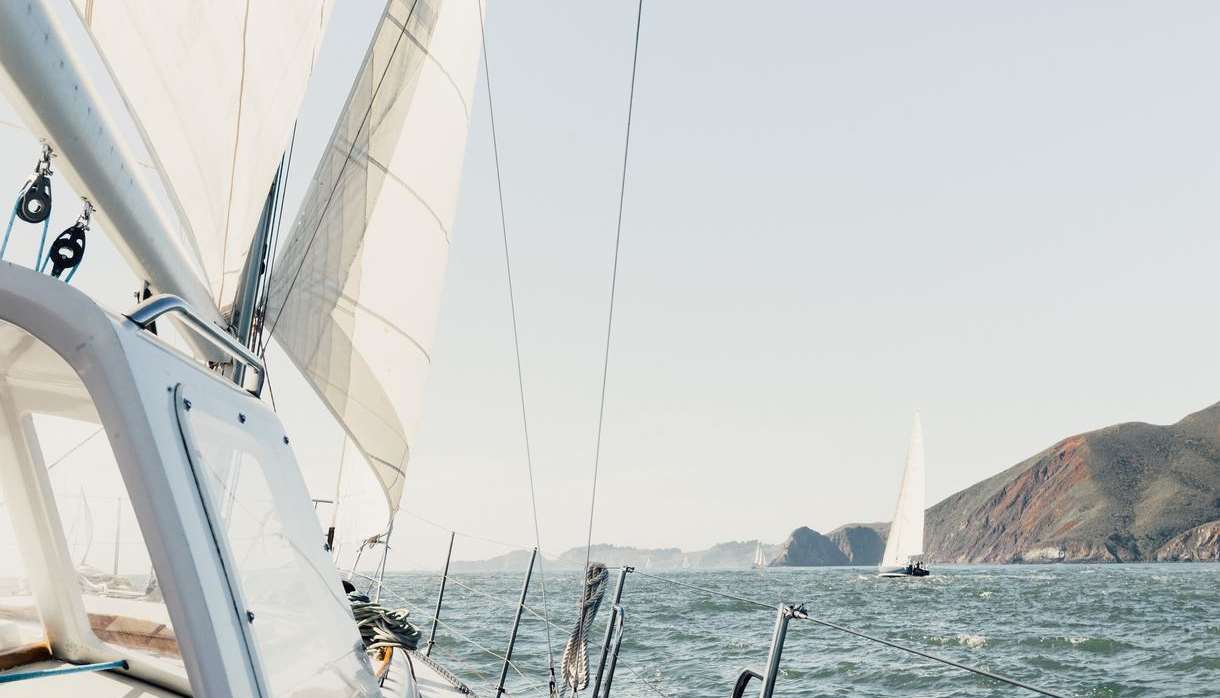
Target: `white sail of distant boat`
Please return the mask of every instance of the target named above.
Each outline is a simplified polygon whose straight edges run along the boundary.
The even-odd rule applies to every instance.
[[[689,559],[689,556],[684,556],[681,565],[681,569],[688,569],[691,567]]]
[[[920,416],[915,413],[904,473],[897,504],[879,569],[881,576],[905,576],[922,572],[922,561],[924,537],[925,477],[923,437]]]
[[[761,542],[757,542],[754,556],[753,565],[756,568],[765,568],[766,564],[766,559]]]

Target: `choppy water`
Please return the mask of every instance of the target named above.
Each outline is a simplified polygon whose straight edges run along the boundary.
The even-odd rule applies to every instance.
[[[884,580],[863,568],[772,569],[765,571],[671,571],[658,574],[690,584],[775,603],[804,601],[813,615],[1072,696],[1220,696],[1220,564],[1143,565],[937,567],[929,578]],[[765,663],[775,613],[741,602],[707,596],[638,575],[629,575],[624,596],[627,627],[613,693],[617,696],[728,696],[740,669]],[[792,621],[776,693],[783,696],[1016,696],[1032,694],[809,623]],[[522,575],[496,573],[455,575],[455,579],[495,599],[449,584],[441,618],[453,628],[440,627],[434,656],[466,678],[479,695],[492,695],[501,662],[457,635],[503,654]],[[547,661],[545,624],[526,613],[513,659],[526,678],[510,672],[509,691],[520,696],[545,681]],[[392,574],[387,586],[401,595],[427,633],[439,577],[422,574]],[[577,574],[547,575],[550,618],[565,629],[575,621]],[[541,586],[535,578],[527,603],[542,612]],[[555,629],[552,639],[557,662],[566,634]],[[593,635],[599,648],[608,604]]]

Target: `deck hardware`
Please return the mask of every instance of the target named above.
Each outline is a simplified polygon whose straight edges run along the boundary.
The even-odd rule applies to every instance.
[[[424,655],[429,657],[435,642],[435,638],[442,607],[444,595],[450,564],[455,536],[455,532],[451,532],[446,558],[441,578],[431,631],[425,648]]]
[[[43,143],[42,152],[32,174],[21,192],[15,214],[27,223],[34,224],[42,223],[48,219],[51,213],[52,199],[50,177],[52,173],[50,163],[53,153],[49,144]]]
[[[536,560],[538,556],[538,548],[533,548],[528,568],[523,584],[519,602],[517,607],[511,632],[495,694],[495,698],[500,698],[505,692],[505,684],[511,663],[511,659],[518,632],[519,625],[524,611],[529,585]]]
[[[777,609],[776,622],[765,674],[762,678],[762,686],[759,694],[760,698],[772,698],[779,671],[779,667],[787,631],[790,620],[794,618],[808,618],[804,604],[798,606],[784,605]],[[743,681],[739,676],[738,682]]]
[[[245,423],[247,418],[245,414],[243,413],[239,413],[238,418],[240,423]]]
[[[205,320],[193,310],[182,298],[169,294],[158,294],[139,304],[126,316],[141,329],[148,329],[160,316],[175,312],[205,339],[230,355],[234,360],[242,362],[257,372],[257,379],[253,388],[246,389],[254,396],[259,397],[265,378],[265,369],[259,357],[219,327]]]
[[[763,676],[755,671],[750,669],[743,669],[739,675],[730,698],[742,698],[749,683],[753,679],[763,680]]]

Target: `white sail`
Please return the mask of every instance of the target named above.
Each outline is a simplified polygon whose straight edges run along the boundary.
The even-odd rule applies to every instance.
[[[373,469],[392,517],[398,506],[425,379],[457,198],[480,48],[480,5],[474,0],[391,0],[387,5],[368,52],[273,274],[266,320],[268,329],[332,412]]]
[[[760,541],[756,545],[755,555],[753,563],[755,567],[761,568],[766,566],[766,558]]]
[[[915,413],[904,473],[897,504],[880,567],[883,571],[905,567],[914,558],[918,558],[923,554],[925,495],[924,451],[922,429],[919,414]]]
[[[179,231],[218,307],[231,298],[279,159],[287,145],[328,16],[328,0],[177,2],[103,2],[96,0],[72,0],[143,136],[185,230]]]

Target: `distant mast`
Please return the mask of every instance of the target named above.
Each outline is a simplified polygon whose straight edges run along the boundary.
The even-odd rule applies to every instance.
[[[923,437],[920,416],[915,413],[904,474],[896,509],[879,569],[881,574],[902,572],[912,562],[921,561],[923,552],[925,493],[925,471]]]

